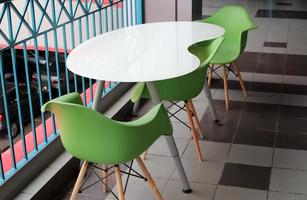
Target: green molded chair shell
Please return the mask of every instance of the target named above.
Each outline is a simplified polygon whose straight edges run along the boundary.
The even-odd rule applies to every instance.
[[[233,62],[237,60],[237,59],[246,47],[248,31],[257,28],[252,19],[250,15],[246,9],[240,6],[234,5],[230,5],[222,8],[215,13],[215,14],[208,18],[199,21],[209,23],[221,26],[225,29],[224,40],[221,46],[218,50],[213,58],[210,63],[215,64],[228,64]]]
[[[77,158],[91,162],[107,164],[117,164],[124,163],[137,157],[150,147],[154,142],[162,134],[168,135],[172,134],[172,127],[163,105],[159,104],[152,108],[149,112],[139,119],[131,122],[121,122],[110,119],[98,112],[82,105],[82,101],[80,95],[77,93],[71,93],[55,99],[46,103],[42,108],[42,112],[49,111],[55,114],[60,133],[61,140],[66,150]]]
[[[206,77],[206,73],[208,65],[210,61],[221,44],[224,38],[221,37],[216,39],[205,41],[200,42],[192,45],[188,48],[189,52],[198,57],[201,63],[199,67],[194,71],[188,74],[178,77],[170,79],[159,81],[155,81],[155,85],[161,99],[171,101],[182,101],[191,99],[197,96],[201,91],[204,85]],[[150,98],[149,92],[147,87],[145,83],[138,83],[135,87],[133,91],[130,99],[134,102],[141,98]]]

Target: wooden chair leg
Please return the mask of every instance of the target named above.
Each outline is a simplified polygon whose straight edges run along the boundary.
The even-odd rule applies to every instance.
[[[239,69],[235,63],[232,63],[231,65],[234,69],[238,76],[241,87],[245,97],[247,96],[247,93],[243,80]]]
[[[106,192],[104,193],[108,192],[108,172],[107,172],[103,170],[102,171],[103,185],[103,192]],[[103,164],[102,167],[102,169],[107,169],[108,167],[108,165]]]
[[[188,103],[191,110],[193,114],[193,116],[195,120],[196,124],[196,128],[198,129],[198,132],[201,138],[203,138],[204,134],[203,135],[203,130],[200,123],[198,116],[193,103],[192,100],[188,100]]]
[[[149,150],[146,150],[143,154],[143,160],[146,160],[147,156]]]
[[[115,166],[115,172],[117,184],[119,199],[119,200],[123,200],[125,199],[124,194],[122,182],[121,171],[120,173],[120,168],[117,164],[117,166]]]
[[[208,78],[208,86],[210,89],[213,74],[214,65],[209,65],[208,67],[209,71]]]
[[[227,111],[229,108],[229,101],[228,86],[227,80],[228,76],[227,78],[228,74],[227,76],[227,70],[224,64],[223,66],[223,77],[224,85],[224,89],[225,103]]]
[[[72,194],[70,198],[70,200],[77,200],[78,195],[79,191],[84,179],[84,177],[88,167],[88,163],[87,161],[83,161],[82,167],[81,168],[76,182],[74,186]]]
[[[136,160],[139,166],[143,173],[146,178],[149,185],[155,194],[158,200],[163,200],[163,198],[156,185],[147,169],[145,165],[140,157],[137,157]]]
[[[196,149],[196,153],[199,160],[200,161],[204,160],[202,158],[202,156],[201,151],[198,139],[196,133],[195,127],[192,117],[192,112],[188,103],[189,102],[185,102],[185,106],[187,111],[188,118],[191,129],[193,139],[195,148]]]

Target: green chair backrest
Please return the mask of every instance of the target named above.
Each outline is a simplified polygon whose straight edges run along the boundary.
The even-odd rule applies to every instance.
[[[199,67],[194,71],[188,74],[178,77],[170,79],[159,81],[155,81],[155,85],[162,100],[175,101],[189,100],[197,96],[201,91],[204,85],[206,77],[207,68],[210,61],[221,44],[224,38],[220,36],[220,38],[204,41],[191,45],[188,49],[189,52],[198,57],[201,63]],[[140,98],[150,98],[148,90],[145,83],[140,83],[136,85],[136,86],[131,96],[131,101],[135,102]]]
[[[230,45],[235,48],[239,56],[241,52],[245,49],[247,40],[247,35],[249,30],[257,28],[252,19],[250,15],[246,9],[240,6],[234,5],[230,5],[222,8],[209,18],[201,20],[202,22],[209,23],[221,26],[226,30],[224,35],[225,39],[221,47],[222,50],[224,45]]]
[[[42,108],[42,112],[49,111],[55,113],[57,124],[59,128],[60,136],[63,144],[66,150],[79,159],[97,163],[114,164],[124,163],[135,158],[141,154],[162,134],[172,134],[172,128],[167,114],[164,109],[164,107],[159,104],[153,108],[145,115],[140,119],[130,122],[119,122],[108,118],[96,111],[88,108],[82,105],[82,101],[78,93],[71,93],[55,99],[46,103]]]

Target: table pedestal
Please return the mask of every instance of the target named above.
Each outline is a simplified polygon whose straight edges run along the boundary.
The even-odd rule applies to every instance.
[[[173,135],[168,135],[170,136],[165,136],[167,141],[168,147],[174,160],[176,167],[177,170],[182,183],[183,189],[181,190],[185,193],[191,193],[192,191],[192,189],[191,189],[187,178],[179,155],[178,149],[175,142]],[[154,105],[161,103],[161,101],[156,88],[154,84],[154,82],[146,82],[148,88],[149,94],[150,92],[151,99]]]

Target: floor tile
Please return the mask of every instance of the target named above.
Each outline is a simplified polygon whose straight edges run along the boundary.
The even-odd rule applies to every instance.
[[[167,142],[165,137],[161,136],[150,148],[149,147],[148,154],[155,155],[168,156],[172,156],[170,151],[169,150]],[[190,139],[175,139],[175,142],[177,146],[179,153],[180,157],[182,155],[190,141]]]
[[[186,194],[182,192],[181,187],[181,182],[179,181],[174,180],[170,180],[166,186],[162,195],[165,199],[166,200],[212,200],[216,187],[216,185],[200,183],[195,183],[191,182],[190,184],[193,191],[192,193]]]
[[[235,187],[225,186],[219,185],[216,191],[214,200],[248,200],[266,200],[267,195],[267,191],[251,189]]]
[[[274,156],[273,167],[285,168],[292,169],[298,169],[307,170],[307,161],[306,159],[307,155],[307,151],[301,150],[286,149],[276,148],[274,152]]]
[[[247,188],[263,190],[268,190],[271,171],[271,168],[267,167],[263,167],[246,165],[230,163],[226,163],[224,169],[222,176],[219,182],[220,185],[234,186]]]
[[[242,164],[257,166],[259,166],[270,167],[272,163],[273,149],[274,148],[256,146],[246,145],[236,144],[232,144],[229,155],[227,161],[228,162]]]
[[[248,96],[246,100],[248,102],[258,103],[275,104],[279,104],[281,100],[281,95],[278,93],[265,92],[253,91],[249,91],[248,94]]]
[[[285,105],[281,105],[280,108],[280,112],[279,117],[285,119],[290,119],[294,118],[301,119],[307,119],[307,107],[293,106]]]
[[[293,194],[277,192],[272,192],[270,191],[268,196],[268,200],[307,200],[307,196],[306,195],[298,194]]]
[[[273,168],[272,171],[270,183],[270,190],[275,191],[285,192],[292,193],[298,193],[307,194],[306,181],[307,183],[307,171],[290,170],[286,169],[281,169]]]
[[[200,141],[201,151],[204,159],[207,160],[217,161],[224,162],[226,159],[229,151],[230,145],[230,143],[225,143],[206,141]],[[194,143],[190,142],[184,154],[183,153],[183,158],[196,159]]]
[[[286,94],[282,94],[281,97],[281,104],[283,105],[287,105],[302,106],[307,107],[307,97],[306,95],[302,95]]]
[[[129,200],[144,199],[152,200],[156,200],[156,198],[155,194],[151,189],[147,182],[142,179],[134,177],[130,177],[129,180],[126,193],[125,194],[125,199]],[[165,187],[165,186],[168,180],[164,179],[154,178],[154,181],[158,188],[162,195],[163,188]],[[116,195],[118,194],[117,190],[117,186],[115,185],[112,190]],[[127,177],[126,175],[122,177],[123,185],[125,185]],[[110,193],[107,198],[107,199],[111,199],[115,197]]]
[[[276,142],[276,147],[280,148],[295,149],[303,150],[307,150],[307,134],[291,132],[279,132],[277,133]]]
[[[186,159],[182,159],[182,161],[188,180],[192,182],[205,183],[213,184],[217,184],[221,176],[224,167],[224,163],[219,162],[207,161],[200,162],[196,160]],[[176,170],[172,176],[172,178],[179,179],[179,177],[177,172]]]
[[[169,178],[175,168],[175,164],[172,157],[157,156],[153,155],[148,155],[145,161],[145,164],[149,171],[153,177],[162,178]],[[136,164],[136,169],[139,170],[139,169]],[[163,170],[161,170],[161,167],[163,167]]]
[[[260,146],[273,147],[275,142],[275,138],[276,134],[275,131],[271,131],[257,130],[252,129],[252,127],[248,129],[240,128],[238,128],[235,138],[233,142],[236,144],[255,145]]]
[[[286,71],[285,71],[287,75],[293,75],[302,76],[306,76],[307,74],[306,69],[305,71],[304,65],[306,64],[307,60],[307,56],[299,55],[287,55],[286,67]]]
[[[258,73],[277,74],[283,74],[286,66],[285,62],[286,60],[286,56],[283,54],[276,54],[266,53],[262,53],[259,59],[259,62],[256,71]]]
[[[279,120],[278,127],[278,131],[296,132],[301,133],[307,133],[307,119],[300,119],[296,118],[288,119],[282,118],[280,119]]]

